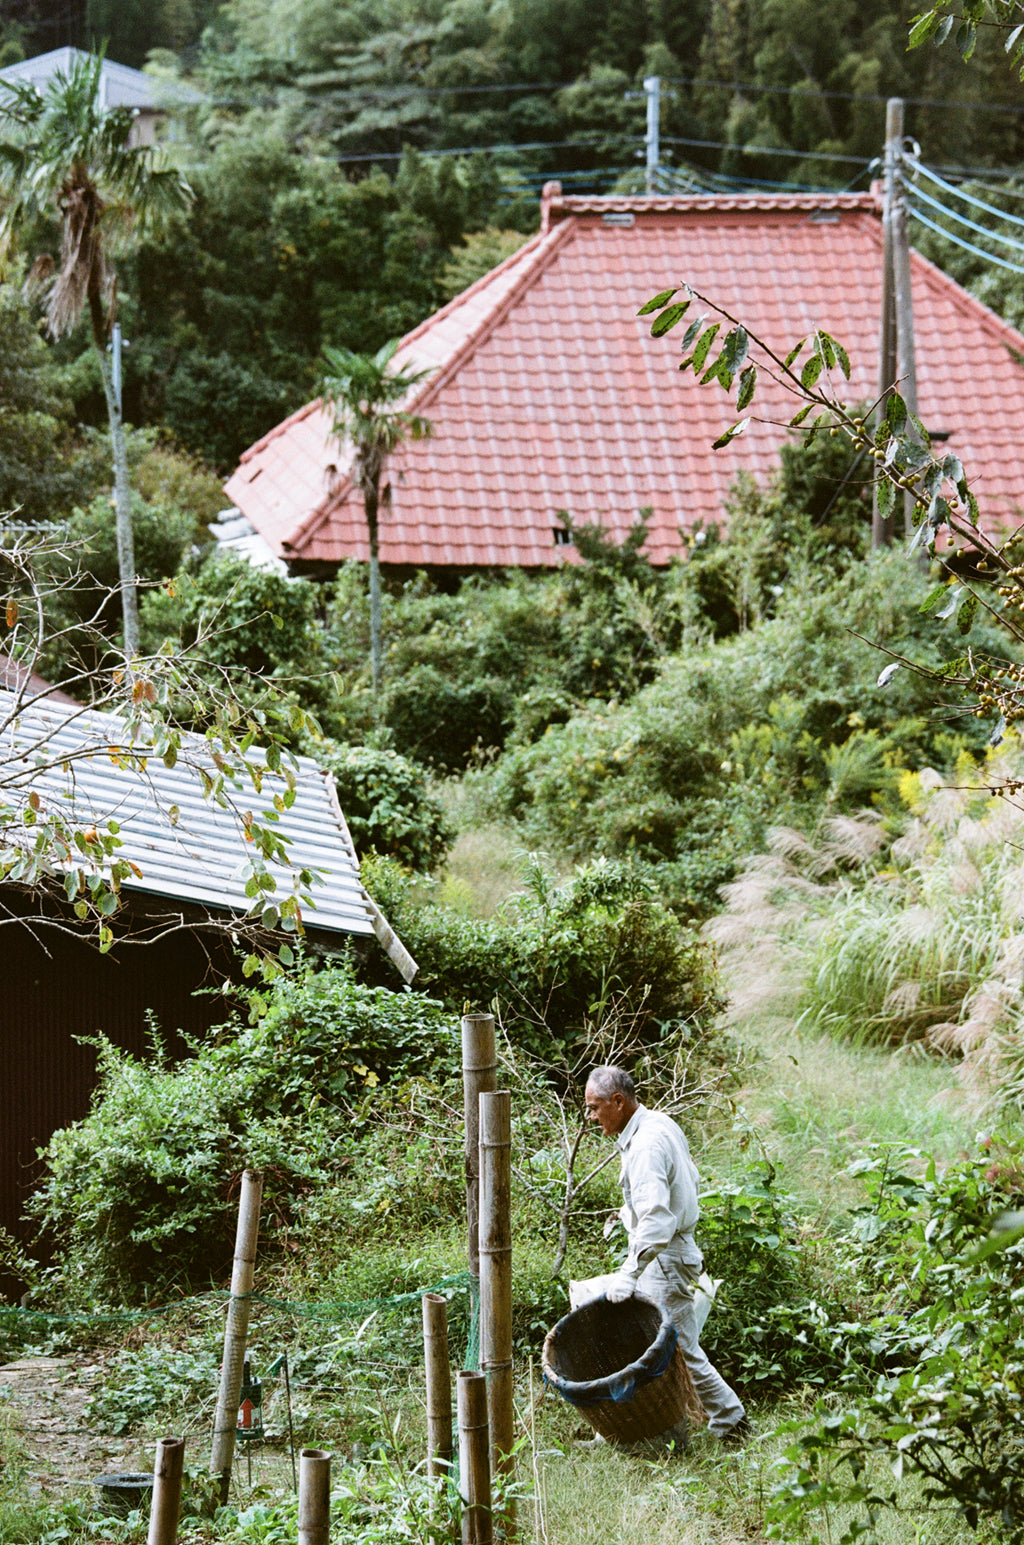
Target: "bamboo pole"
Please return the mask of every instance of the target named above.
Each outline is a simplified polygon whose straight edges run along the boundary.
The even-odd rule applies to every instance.
[[[305,1448],[300,1451],[298,1507],[298,1545],[329,1545],[330,1525],[330,1454],[320,1449]]]
[[[263,1181],[262,1173],[246,1169],[242,1176],[236,1239],[219,1390],[214,1425],[210,1467],[211,1475],[220,1477],[220,1501],[226,1504],[229,1491],[249,1320]]]
[[[154,1467],[154,1486],[151,1501],[147,1545],[177,1545],[184,1464],[185,1441],[181,1438],[169,1437],[158,1442]]]
[[[458,1417],[460,1472],[460,1494],[463,1502],[461,1530],[462,1545],[493,1545],[493,1531],[486,1383],[485,1375],[474,1371],[461,1371],[458,1375]]]
[[[427,1444],[427,1474],[429,1481],[440,1482],[448,1475],[453,1454],[453,1435],[450,1363],[447,1318],[447,1301],[441,1293],[427,1293],[422,1299],[426,1386]]]
[[[511,1094],[507,1091],[480,1094],[479,1105],[480,1147],[480,1205],[479,1240],[481,1304],[481,1369],[486,1376],[492,1475],[508,1475],[512,1470],[513,1430],[512,1301],[511,1180]]]
[[[491,1014],[465,1014],[461,1020],[465,1134],[465,1155],[469,1269],[472,1276],[479,1278],[479,1097],[481,1093],[495,1091],[497,1082],[494,1018]]]

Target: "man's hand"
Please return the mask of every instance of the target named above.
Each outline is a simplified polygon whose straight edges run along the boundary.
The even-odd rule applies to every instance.
[[[635,1279],[629,1274],[619,1272],[608,1284],[605,1295],[608,1301],[614,1303],[622,1303],[634,1295],[636,1288]]]

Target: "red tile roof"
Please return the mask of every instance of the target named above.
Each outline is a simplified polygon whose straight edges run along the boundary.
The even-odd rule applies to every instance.
[[[680,551],[680,529],[719,518],[726,494],[741,469],[763,480],[773,468],[797,403],[762,375],[748,432],[717,452],[711,443],[733,419],[726,395],[675,371],[681,338],[652,339],[638,306],[669,285],[689,283],[782,352],[816,328],[826,329],[849,349],[854,373],[841,392],[850,402],[875,398],[882,242],[880,207],[875,194],[780,195],[749,197],[564,197],[555,183],[544,189],[542,230],[520,250],[404,338],[396,363],[434,367],[409,402],[435,426],[432,438],[403,446],[390,461],[392,504],[381,517],[381,563],[420,566],[554,566],[572,552],[555,542],[562,509],[578,522],[600,522],[620,541],[642,507],[654,508],[646,554],[660,564]],[[1012,517],[1021,499],[1024,410],[1024,339],[917,253],[911,256],[920,413],[931,430],[943,430],[966,467],[988,523]],[[247,451],[226,487],[229,496],[276,552],[301,567],[368,555],[361,502],[343,473],[345,453],[330,437],[327,413],[316,401],[304,407]]]

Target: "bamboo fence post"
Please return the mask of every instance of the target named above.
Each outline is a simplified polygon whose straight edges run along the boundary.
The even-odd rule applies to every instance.
[[[150,1511],[147,1545],[176,1545],[183,1479],[185,1442],[182,1438],[168,1437],[158,1442],[153,1474],[154,1482]]]
[[[450,1363],[447,1318],[447,1301],[441,1293],[423,1294],[422,1303],[426,1384],[427,1448],[427,1477],[432,1482],[441,1482],[449,1473],[453,1452],[453,1435]]]
[[[473,1277],[479,1279],[479,1252],[478,1231],[479,1209],[479,1097],[481,1093],[495,1091],[497,1080],[494,1019],[491,1014],[465,1014],[461,1020],[465,1134],[465,1160],[466,1178],[469,1270]]]
[[[298,1506],[298,1545],[329,1545],[330,1523],[330,1454],[320,1449],[305,1448],[300,1451]]]
[[[486,1383],[485,1374],[473,1371],[461,1371],[458,1375],[458,1417],[460,1472],[460,1493],[462,1500],[461,1545],[493,1545],[493,1531]]]
[[[481,1370],[486,1377],[492,1475],[509,1475],[513,1469],[514,1425],[512,1344],[512,1248],[510,1215],[511,1199],[511,1095],[507,1090],[479,1095],[480,1152],[480,1204],[479,1237],[481,1307]]]
[[[242,1176],[236,1239],[219,1390],[214,1425],[210,1467],[211,1475],[220,1477],[220,1500],[222,1505],[227,1502],[232,1468],[250,1310],[263,1181],[262,1173],[246,1169]]]

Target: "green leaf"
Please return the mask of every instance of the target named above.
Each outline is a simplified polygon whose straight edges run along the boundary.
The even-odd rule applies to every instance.
[[[969,594],[962,603],[957,613],[956,624],[958,632],[962,635],[966,635],[971,629],[978,606],[978,598],[973,594]]]
[[[735,424],[722,435],[715,440],[712,444],[712,449],[719,449],[730,443],[733,439],[744,432],[750,421],[749,417],[743,419]]]
[[[783,362],[785,367],[789,368],[797,358],[805,344],[806,338],[799,341],[791,350]]]
[[[699,335],[707,319],[706,315],[694,319],[689,325],[684,336],[680,347],[683,354],[693,344]]]
[[[974,52],[977,40],[977,27],[972,21],[962,20],[956,35],[956,45],[962,57],[966,61],[970,60]]]
[[[894,508],[896,490],[894,484],[887,478],[879,478],[876,485],[877,508],[879,517],[883,521],[889,518]]]
[[[692,303],[688,300],[667,307],[650,326],[651,337],[662,337],[678,324]]]
[[[648,315],[665,307],[677,292],[675,287],[661,292],[647,302],[638,310],[637,315],[642,316]]]
[[[279,947],[277,953],[278,960],[287,968],[294,964],[295,957],[294,952],[290,946],[286,943],[282,943]]]
[[[794,428],[800,427],[805,421],[813,410],[815,404],[809,403],[799,410],[789,422],[789,427]]]
[[[739,382],[739,389],[737,397],[737,410],[742,411],[749,405],[753,398],[756,390],[757,374],[755,364],[749,363],[741,372]]]
[[[820,354],[812,354],[803,366],[800,377],[801,386],[806,390],[811,390],[817,382],[823,369],[823,360]]]
[[[941,19],[938,10],[934,9],[923,13],[916,18],[909,32],[907,44],[908,49],[913,49],[919,47],[929,39],[936,30]]]
[[[926,615],[934,612],[937,608],[948,596],[950,586],[944,582],[933,588],[919,607],[919,612]]]
[[[721,323],[715,323],[705,331],[698,341],[693,353],[692,366],[695,375],[703,370],[708,355],[712,345],[721,327]]]
[[[905,400],[899,392],[893,390],[886,401],[885,418],[891,434],[898,436],[904,432],[907,423],[908,413]]]

